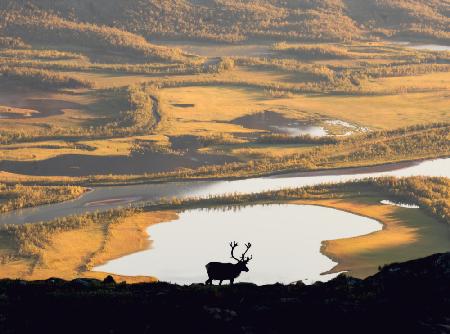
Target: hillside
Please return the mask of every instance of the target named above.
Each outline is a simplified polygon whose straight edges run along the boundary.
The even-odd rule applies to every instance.
[[[38,10],[18,9],[20,10],[3,10],[0,20],[0,25],[4,35],[19,38],[31,44],[46,44],[57,45],[64,47],[86,47],[96,49],[103,52],[123,52],[135,57],[147,60],[168,60],[177,61],[183,58],[181,51],[151,44],[143,37],[117,28],[99,24],[79,22],[63,18],[48,11]]]
[[[256,286],[252,284],[237,284],[231,287],[206,287],[202,285],[180,286],[163,283],[137,284],[115,284],[111,278],[104,280],[79,279],[69,282],[54,278],[44,281],[0,280],[0,330],[4,333],[78,333],[82,332],[103,333],[134,333],[175,332],[182,328],[183,333],[289,333],[295,328],[300,332],[313,333],[343,332],[348,333],[449,333],[449,305],[450,253],[433,255],[427,258],[386,266],[377,274],[364,280],[341,276],[327,283],[318,283],[308,286],[301,284]]]
[[[26,22],[27,26],[42,26],[52,22],[58,27],[79,24],[84,29],[88,28],[85,23],[95,24],[103,30],[113,27],[149,38],[190,39],[234,42],[259,38],[270,39],[320,41],[341,41],[356,40],[374,36],[404,38],[414,37],[440,40],[444,42],[450,42],[450,5],[448,1],[430,0],[323,0],[319,1],[303,0],[298,1],[288,0],[240,0],[133,0],[124,2],[120,0],[64,0],[56,2],[48,0],[31,0],[25,1],[5,0],[0,4],[1,16],[13,16],[16,25],[21,26]],[[31,21],[27,20],[28,15],[35,18]],[[51,15],[51,20],[46,19],[46,15]],[[109,32],[118,34],[117,30]],[[6,28],[7,32],[15,32]]]

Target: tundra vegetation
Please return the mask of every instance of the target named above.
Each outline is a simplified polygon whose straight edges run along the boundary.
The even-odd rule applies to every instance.
[[[390,8],[371,1],[358,6],[327,0],[315,5],[308,1],[293,4],[260,1],[245,5],[167,2],[144,6],[140,1],[130,1],[125,12],[120,2],[105,3],[82,0],[75,9],[66,0],[55,4],[41,0],[33,0],[25,6],[8,0],[0,6],[0,156],[3,182],[14,182],[14,173],[18,173],[23,182],[40,182],[109,183],[173,178],[224,177],[259,175],[288,170],[308,170],[447,156],[449,151],[447,94],[449,89],[450,53],[417,49],[388,42],[386,38],[405,36],[412,31],[424,31],[423,36],[445,42],[448,26],[444,7],[439,4],[403,3],[395,8],[404,23],[381,27],[376,15],[388,15]],[[260,38],[271,41],[261,53],[242,52],[235,55],[203,56],[184,51],[167,40],[183,37],[202,42],[211,49],[215,46],[204,41],[240,42],[245,51],[245,43]],[[293,123],[321,126],[329,135],[319,138],[306,135],[293,136],[270,129],[260,129],[235,121],[256,114],[271,111]],[[125,160],[138,152],[150,162],[148,170],[132,176],[129,167],[113,174],[98,158],[113,157]],[[54,171],[55,178],[48,178],[55,166],[50,159],[62,161],[73,155],[81,156],[94,165],[105,166],[91,175],[81,165]],[[32,164],[48,164],[46,177],[42,180]],[[427,13],[428,24],[426,28],[412,13]],[[227,24],[211,17],[227,17]],[[156,175],[152,164],[161,164]],[[177,16],[177,30],[171,26]],[[334,13],[333,20],[329,20],[330,11]]]
[[[14,210],[46,204],[61,202],[77,198],[87,191],[86,188],[75,186],[28,186],[19,184],[11,185],[0,184],[0,212],[3,213]]]
[[[97,0],[59,1],[39,0],[19,1],[6,0],[0,2],[0,211],[5,212],[20,208],[69,200],[82,194],[87,186],[189,180],[252,177],[292,171],[307,171],[446,157],[450,155],[450,113],[448,100],[450,89],[450,52],[415,48],[395,41],[448,45],[450,41],[450,23],[448,5],[438,0],[354,1],[334,0],[312,1],[183,1]],[[81,238],[90,241],[76,249],[64,272],[67,277],[90,273],[92,264],[137,250],[126,248],[114,253],[110,242],[119,242],[117,229],[124,220],[132,230],[144,229],[146,218],[156,223],[190,206],[239,205],[256,202],[318,200],[322,204],[348,209],[345,205],[333,202],[336,198],[371,192],[390,196],[418,204],[425,215],[448,223],[448,179],[379,179],[341,186],[318,187],[242,196],[188,200],[149,204],[144,208],[83,215],[35,225],[9,226],[2,229],[4,263],[17,263],[31,277],[46,277],[47,263],[57,263],[49,249],[57,250],[60,244]],[[290,127],[297,129],[319,127],[325,136],[315,136],[307,131],[293,134],[283,130]],[[277,122],[262,127],[254,120],[271,114]],[[147,166],[138,172],[134,170],[136,160]],[[143,220],[138,223],[130,222],[128,218],[137,215]],[[121,244],[140,244],[134,237]],[[80,254],[91,261],[79,262]],[[367,194],[365,205],[373,204]],[[336,245],[330,245],[328,251],[337,250]]]

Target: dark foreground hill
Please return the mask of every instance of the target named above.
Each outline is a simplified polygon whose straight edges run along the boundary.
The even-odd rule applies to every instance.
[[[434,255],[426,258],[387,266],[374,276],[362,280],[341,276],[327,283],[318,283],[311,286],[297,285],[278,285],[258,286],[247,284],[209,288],[202,285],[180,286],[163,283],[126,285],[83,279],[68,282],[57,279],[31,282],[12,280],[0,280],[0,333],[176,333],[324,333],[450,333],[450,253]]]

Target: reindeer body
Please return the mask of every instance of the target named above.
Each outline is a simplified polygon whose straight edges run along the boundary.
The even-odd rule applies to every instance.
[[[208,280],[204,283],[212,285],[212,280],[219,280],[221,285],[223,280],[229,280],[232,285],[235,279],[244,271],[247,272],[249,271],[247,264],[250,261],[251,257],[245,257],[246,253],[251,246],[250,243],[246,245],[247,249],[241,257],[240,259],[234,257],[233,253],[234,249],[237,245],[237,243],[229,243],[232,249],[231,254],[233,259],[237,260],[236,264],[231,263],[211,262],[206,265],[207,275],[208,273]]]
[[[207,274],[208,273],[209,280],[206,282],[212,284],[212,280],[218,280],[222,282],[224,280],[230,280],[230,283],[233,284],[234,280],[240,275],[242,271],[248,271],[248,268],[243,270],[239,264],[214,262],[211,262],[206,265]]]

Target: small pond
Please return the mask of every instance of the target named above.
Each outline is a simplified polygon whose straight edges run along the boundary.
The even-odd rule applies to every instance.
[[[419,50],[440,51],[450,51],[450,45],[427,44],[423,44],[405,41],[395,41],[397,42],[393,42],[393,44],[406,46],[407,47]]]
[[[439,51],[450,51],[450,46],[441,45],[429,44],[424,45],[420,45],[411,44],[409,47],[420,50],[424,50]]]
[[[379,203],[386,205],[391,205],[405,208],[414,209],[419,209],[420,207],[418,205],[405,203],[394,202],[389,200],[383,200]]]
[[[315,125],[309,123],[287,118],[279,113],[268,110],[261,112],[237,118],[232,121],[233,124],[237,124],[249,129],[266,130],[275,133],[293,136],[309,135],[315,137],[327,136],[327,132],[323,127]]]

